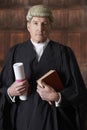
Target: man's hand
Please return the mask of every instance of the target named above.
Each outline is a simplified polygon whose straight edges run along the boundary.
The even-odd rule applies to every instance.
[[[7,93],[9,93],[9,95],[13,97],[14,96],[19,96],[23,94],[24,94],[24,93],[29,91],[29,86],[30,86],[27,80],[26,79],[20,82],[15,81],[12,85],[8,88]]]
[[[42,99],[42,100],[46,100],[47,101],[51,104],[53,104],[50,102],[58,101],[59,99],[59,94],[50,86],[43,82],[42,81],[41,86],[37,85],[37,91]]]

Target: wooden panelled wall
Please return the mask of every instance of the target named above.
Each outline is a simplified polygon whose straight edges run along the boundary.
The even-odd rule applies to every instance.
[[[87,86],[87,83],[87,40],[87,1],[85,0],[0,0],[0,70],[2,67],[3,61],[7,52],[9,48],[15,44],[16,44],[25,40],[29,37],[26,27],[26,23],[25,16],[27,11],[29,7],[35,4],[42,4],[49,5],[49,6],[52,10],[54,17],[53,30],[50,35],[50,38],[60,42],[62,44],[64,44],[71,47],[75,53],[76,57],[82,73],[84,80]]]

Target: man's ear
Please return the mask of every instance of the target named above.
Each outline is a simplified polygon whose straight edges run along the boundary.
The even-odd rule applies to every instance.
[[[28,21],[27,23],[27,29],[29,32],[30,29],[30,25]]]

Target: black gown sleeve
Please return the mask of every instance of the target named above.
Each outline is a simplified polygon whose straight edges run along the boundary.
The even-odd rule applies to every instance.
[[[65,80],[64,78],[65,82],[64,80],[65,89],[61,92],[62,96],[62,98],[64,101],[68,101],[72,104],[70,105],[76,105],[81,103],[87,95],[87,92],[86,87],[81,74],[78,63],[77,62],[76,58],[73,52],[69,47],[65,47],[63,51],[62,60],[63,60],[62,63],[62,73],[64,73],[64,76]]]
[[[14,60],[15,50],[17,46],[17,45],[13,47],[9,50],[5,60],[3,66],[0,76],[0,87],[1,85],[0,89],[0,93],[2,93],[6,96],[4,97],[8,97],[7,98],[10,102],[10,99],[7,94],[7,88],[13,83],[15,79],[13,71],[13,66],[12,68]]]
[[[13,70],[12,66],[14,58],[15,50],[15,49],[17,46],[16,44],[16,46],[11,48],[8,53],[6,57],[5,61],[3,65],[3,68],[0,75],[0,130],[4,130],[5,125],[6,127],[6,123],[9,124],[6,122],[10,122],[9,117],[10,117],[9,115],[8,113],[8,117],[7,115],[8,111],[10,111],[10,104],[14,104],[13,103],[9,97],[7,93],[7,90],[9,86],[13,83],[14,79]],[[8,129],[10,130],[10,126],[12,125],[8,126]],[[4,120],[6,120],[5,123],[4,125]],[[6,112],[5,110],[6,108]]]

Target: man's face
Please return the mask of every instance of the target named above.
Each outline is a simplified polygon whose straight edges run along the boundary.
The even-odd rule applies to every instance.
[[[48,37],[49,33],[51,30],[51,24],[48,18],[44,17],[33,17],[30,22],[27,23],[27,28],[30,33],[31,37],[33,41],[38,43],[46,41],[46,40]]]

